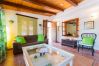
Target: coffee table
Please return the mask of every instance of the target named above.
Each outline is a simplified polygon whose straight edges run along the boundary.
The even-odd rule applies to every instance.
[[[70,66],[73,66],[73,61],[74,55],[73,54],[68,52],[52,46],[51,45],[43,44],[37,44],[39,45],[34,45],[30,46],[22,47],[23,52],[23,56],[25,61],[26,66],[67,66],[65,65],[70,64]]]

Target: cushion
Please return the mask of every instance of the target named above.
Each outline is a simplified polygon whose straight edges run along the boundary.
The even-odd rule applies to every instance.
[[[44,40],[44,35],[43,34],[39,34],[38,37],[38,42],[43,42]]]
[[[92,47],[94,40],[92,37],[85,37],[82,39],[82,43],[87,45],[91,45]]]
[[[37,42],[37,39],[38,35],[27,35],[29,36],[24,36],[25,39],[27,43]]]
[[[27,43],[25,42],[27,41],[23,38],[25,37],[20,36],[18,37],[16,37],[16,42],[23,44]]]

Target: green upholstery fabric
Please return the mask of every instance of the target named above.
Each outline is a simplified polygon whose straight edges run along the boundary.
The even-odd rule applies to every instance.
[[[16,37],[16,42],[23,44],[27,43],[25,42],[27,41],[23,38],[25,37]]]
[[[82,43],[87,45],[91,45],[92,47],[94,40],[92,37],[85,37],[82,39]]]
[[[44,35],[43,34],[39,34],[38,36],[38,40],[39,42],[43,42],[44,40]]]

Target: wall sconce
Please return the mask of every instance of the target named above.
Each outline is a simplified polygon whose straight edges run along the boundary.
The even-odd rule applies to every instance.
[[[9,20],[10,23],[14,23],[14,21],[13,20]]]
[[[39,24],[40,27],[42,27],[42,24]]]

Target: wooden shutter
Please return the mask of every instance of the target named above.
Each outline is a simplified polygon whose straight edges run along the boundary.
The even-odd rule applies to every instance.
[[[43,33],[46,37],[47,35],[47,23],[48,25],[47,20],[43,20]]]
[[[65,36],[66,34],[66,23],[64,22],[62,22],[62,35]]]

